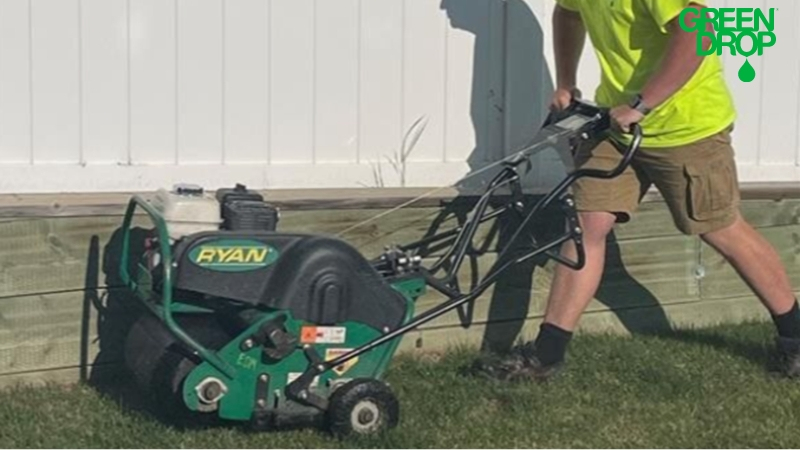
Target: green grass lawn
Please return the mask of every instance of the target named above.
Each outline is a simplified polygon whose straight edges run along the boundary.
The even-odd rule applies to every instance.
[[[264,433],[251,432],[242,427],[224,426],[204,429],[169,426],[156,419],[135,395],[120,395],[125,389],[98,390],[92,387],[21,389],[0,393],[0,447],[188,447],[192,448],[401,447],[486,448],[531,447],[634,447],[638,448],[749,447],[800,447],[800,381],[785,380],[773,374],[772,327],[768,324],[750,324],[635,338],[605,336],[577,337],[573,344],[567,371],[551,383],[506,385],[460,376],[458,370],[476,355],[468,351],[454,351],[440,358],[396,358],[388,377],[401,402],[401,425],[386,435],[366,440],[337,441],[320,431],[309,429]]]

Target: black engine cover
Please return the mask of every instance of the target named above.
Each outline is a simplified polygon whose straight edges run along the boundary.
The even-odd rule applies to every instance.
[[[379,330],[395,328],[401,324],[406,311],[406,300],[384,280],[361,254],[347,243],[337,239],[319,236],[258,232],[219,231],[190,235],[175,247],[175,260],[179,262],[175,277],[175,286],[179,289],[277,309],[289,310],[295,318],[321,325],[331,325],[348,321],[361,322]]]

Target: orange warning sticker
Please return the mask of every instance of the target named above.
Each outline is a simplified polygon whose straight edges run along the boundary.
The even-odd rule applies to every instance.
[[[325,360],[330,361],[347,353],[353,350],[347,348],[343,349],[335,348],[327,348],[326,351]],[[349,370],[355,365],[357,364],[359,358],[356,357],[348,361],[343,364],[333,368],[333,370],[336,374],[340,376]]]
[[[301,343],[306,344],[341,344],[345,342],[346,334],[346,327],[326,327],[304,326],[301,330]]]

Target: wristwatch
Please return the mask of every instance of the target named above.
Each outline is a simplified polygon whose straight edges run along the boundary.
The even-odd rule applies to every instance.
[[[636,94],[629,104],[630,107],[646,116],[652,111],[644,102],[641,94]]]

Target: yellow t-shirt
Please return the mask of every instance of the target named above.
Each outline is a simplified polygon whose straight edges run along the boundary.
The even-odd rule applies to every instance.
[[[580,13],[602,68],[601,82],[596,92],[595,101],[600,105],[610,107],[628,104],[635,94],[640,93],[650,78],[659,68],[669,40],[666,25],[680,13],[692,0],[557,0],[563,8]],[[645,135],[642,145],[646,147],[670,147],[688,144],[712,135],[730,126],[736,118],[734,103],[724,77],[722,63],[716,53],[705,58],[695,75],[672,97],[653,110],[641,123]],[[617,137],[626,142],[630,136]],[[693,0],[698,3],[705,4],[703,0]]]

